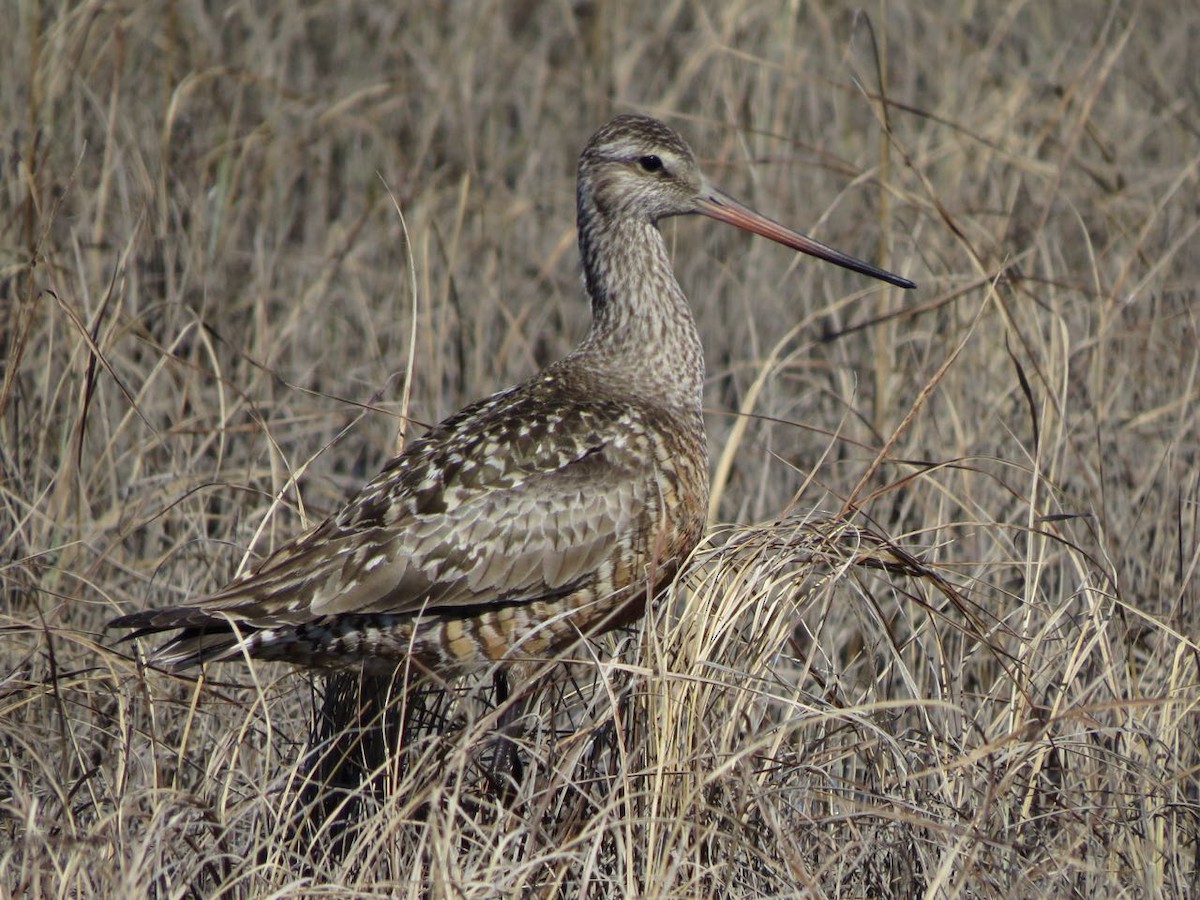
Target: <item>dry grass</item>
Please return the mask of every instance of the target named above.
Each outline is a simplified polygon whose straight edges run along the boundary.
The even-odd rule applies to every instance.
[[[500,892],[582,896],[1165,896],[1189,893],[1200,868],[1200,578],[1200,338],[1197,334],[1200,10],[1171,4],[879,4],[857,18],[852,5],[684,2],[461,4],[435,15],[422,4],[50,4],[18,0],[0,6],[6,52],[0,64],[0,347],[0,891],[23,896],[493,896]],[[408,401],[414,428],[526,375],[569,348],[586,327],[573,244],[574,156],[595,125],[628,108],[658,114],[684,129],[715,179],[768,214],[919,280],[921,291],[904,296],[707,222],[668,223],[681,281],[693,300],[709,357],[708,411],[719,522],[771,523],[721,528],[642,629],[596,648],[597,659],[519,682],[506,750],[483,679],[428,701],[445,725],[389,757],[385,793],[363,799],[353,819],[299,831],[297,775],[315,704],[303,676],[281,667],[220,666],[202,683],[142,671],[105,643],[106,618],[210,589],[335,504],[387,458]]]

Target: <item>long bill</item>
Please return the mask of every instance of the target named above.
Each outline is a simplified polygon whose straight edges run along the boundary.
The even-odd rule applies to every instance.
[[[695,212],[773,240],[785,246],[837,265],[906,289],[912,289],[917,286],[914,282],[841,252],[801,233],[792,230],[758,213],[721,191],[706,185],[705,190],[697,199]]]

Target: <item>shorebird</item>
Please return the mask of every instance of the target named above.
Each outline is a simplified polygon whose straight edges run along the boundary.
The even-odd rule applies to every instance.
[[[915,283],[826,246],[760,215],[710,184],[685,141],[665,124],[643,115],[620,115],[594,133],[578,160],[578,241],[593,322],[578,349],[521,384],[474,403],[437,425],[399,454],[343,508],[213,594],[184,605],[123,615],[110,626],[136,629],[130,638],[176,629],[179,633],[150,656],[151,663],[174,670],[211,661],[255,658],[322,667],[361,666],[385,674],[406,661],[445,677],[520,658],[552,658],[583,638],[634,620],[673,577],[702,535],[708,496],[708,459],[701,407],[703,348],[688,302],[674,275],[657,222],[671,216],[699,214],[772,239],[780,244],[906,289]]]

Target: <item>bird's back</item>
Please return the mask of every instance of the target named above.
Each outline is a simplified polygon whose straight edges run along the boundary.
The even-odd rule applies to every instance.
[[[617,393],[575,355],[518,387],[473,404],[434,428],[395,458],[340,511],[271,555],[255,569],[214,594],[185,606],[134,614],[114,623],[148,632],[183,627],[182,633],[158,655],[160,664],[177,667],[243,655],[328,667],[368,662],[375,668],[393,668],[404,658],[443,673],[468,670],[498,659],[550,655],[587,633],[626,622],[640,613],[646,597],[670,578],[701,535],[707,492],[707,459],[700,417]]]

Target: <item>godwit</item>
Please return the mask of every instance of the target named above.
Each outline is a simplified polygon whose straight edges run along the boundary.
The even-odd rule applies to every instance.
[[[362,664],[370,671],[391,671],[406,659],[429,671],[455,675],[499,660],[558,655],[580,638],[636,619],[648,598],[664,587],[701,537],[708,495],[707,451],[701,411],[703,351],[688,303],[673,274],[657,222],[670,216],[699,213],[905,289],[914,283],[821,244],[757,214],[707,182],[685,140],[661,122],[639,115],[621,115],[597,131],[580,155],[577,192],[578,238],[593,324],[577,350],[522,384],[472,404],[435,427],[387,464],[345,507],[215,593],[180,606],[123,615],[110,624],[144,634],[180,629],[151,659],[171,669],[245,656],[321,667]]]

